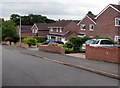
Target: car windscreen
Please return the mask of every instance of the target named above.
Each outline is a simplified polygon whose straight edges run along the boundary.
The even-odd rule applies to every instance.
[[[87,44],[95,44],[97,42],[94,40],[88,40],[84,43]]]
[[[109,40],[102,40],[100,44],[109,45],[114,45],[114,42],[113,42]]]

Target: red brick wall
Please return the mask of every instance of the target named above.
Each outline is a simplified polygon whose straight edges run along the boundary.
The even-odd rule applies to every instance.
[[[96,36],[94,32],[96,30],[96,26],[87,16],[79,25],[79,34],[81,32],[86,34],[87,37],[92,36]],[[90,31],[89,28],[90,24],[93,24],[94,26],[94,31]],[[86,26],[86,30],[81,30],[81,24],[85,24]]]
[[[41,45],[37,47],[40,48],[38,49],[42,51],[53,52],[54,53],[65,54],[65,52],[64,48],[56,46],[47,46]]]
[[[97,23],[95,33],[97,34],[95,35],[102,36],[106,36],[112,38],[110,39],[114,39],[115,34],[116,35],[119,35],[120,37],[120,27],[116,27],[115,24],[115,19],[116,17],[120,17],[120,16],[117,11],[116,11],[110,7],[108,9],[98,17],[96,23]]]
[[[111,62],[120,63],[120,48],[113,48],[101,47],[97,47],[87,46],[86,49],[86,58],[88,59],[92,59],[106,61]]]

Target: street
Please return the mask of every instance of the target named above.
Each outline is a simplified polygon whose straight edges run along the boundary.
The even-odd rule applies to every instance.
[[[118,86],[118,80],[112,78],[106,77],[101,75],[86,71],[71,67],[63,65],[53,62],[32,56],[23,54],[19,52],[10,50],[3,47],[2,54],[3,55],[2,58],[2,78],[3,76],[2,85],[5,86]]]

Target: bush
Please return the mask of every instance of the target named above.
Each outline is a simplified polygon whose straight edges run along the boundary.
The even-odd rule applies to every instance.
[[[47,37],[41,36],[36,36],[33,38],[36,38],[39,43],[45,42],[47,39]]]
[[[9,41],[10,43],[11,46],[11,42],[12,42],[16,41],[11,37],[7,37],[6,36],[5,41]]]
[[[93,37],[93,39],[110,39],[110,38],[103,36],[97,36]]]
[[[57,46],[58,44],[54,42],[51,42],[47,45],[50,46]]]
[[[33,44],[34,47],[37,43],[37,39],[32,37],[26,37],[28,38],[24,38],[23,41],[23,42],[28,44],[30,48]]]
[[[67,54],[72,53],[74,53],[74,50],[71,48],[64,48],[65,50],[66,55]]]
[[[70,42],[68,42],[64,44],[63,47],[68,48],[73,48],[74,45]]]

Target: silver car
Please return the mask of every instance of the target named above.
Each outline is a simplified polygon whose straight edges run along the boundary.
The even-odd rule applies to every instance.
[[[82,46],[82,51],[85,51],[86,47],[86,45],[94,46],[95,47],[100,46],[98,47],[107,46],[114,46],[115,44],[115,43],[108,39],[89,39],[91,40],[87,40]]]

